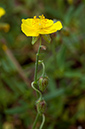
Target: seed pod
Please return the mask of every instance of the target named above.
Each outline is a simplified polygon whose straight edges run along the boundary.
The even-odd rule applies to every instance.
[[[46,108],[47,104],[46,104],[45,100],[38,100],[36,103],[37,111],[40,115],[41,114],[45,113]]]
[[[45,91],[46,87],[47,89],[48,81],[48,77],[40,77],[39,82],[39,88],[42,92]]]

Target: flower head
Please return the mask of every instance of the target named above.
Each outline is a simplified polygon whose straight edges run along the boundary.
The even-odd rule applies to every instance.
[[[62,25],[60,21],[58,21],[55,23],[54,24],[53,20],[47,19],[42,15],[41,16],[40,15],[38,19],[35,15],[34,18],[32,18],[22,19],[21,29],[23,33],[24,32],[26,36],[36,36],[34,37],[39,36],[39,34],[50,34],[55,32],[61,29],[62,27]]]
[[[0,8],[0,18],[6,13],[4,9],[1,7]]]
[[[0,30],[5,30],[3,31],[8,32],[10,28],[10,25],[7,23],[0,23]]]

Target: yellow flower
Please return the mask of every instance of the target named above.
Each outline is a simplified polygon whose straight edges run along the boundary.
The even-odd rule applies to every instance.
[[[23,33],[24,32],[26,36],[34,36],[35,37],[40,35],[38,34],[50,34],[55,32],[59,30],[63,27],[60,21],[58,21],[55,23],[54,24],[53,20],[47,19],[42,15],[41,17],[40,15],[38,19],[35,15],[34,18],[22,19],[21,29]]]
[[[69,4],[73,4],[73,0],[67,0]]]
[[[1,7],[0,8],[0,18],[6,13],[4,9]]]
[[[10,25],[7,23],[0,23],[0,30],[5,30],[3,31],[8,32],[10,28]]]

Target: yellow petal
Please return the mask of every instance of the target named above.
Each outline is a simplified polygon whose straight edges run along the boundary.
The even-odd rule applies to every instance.
[[[0,17],[1,17],[6,13],[4,9],[1,7],[0,8]]]
[[[55,32],[61,29],[62,29],[63,26],[62,25],[60,21],[57,21],[57,22],[53,24],[53,25],[49,27],[44,29],[40,29],[39,32],[41,34],[50,34]]]
[[[26,19],[22,19],[22,23],[28,25],[30,28],[32,25],[32,23],[33,19],[29,18],[31,19],[28,18]]]
[[[26,36],[38,36],[40,34],[38,33],[29,26],[23,23],[21,25],[21,29],[23,33],[25,33]]]

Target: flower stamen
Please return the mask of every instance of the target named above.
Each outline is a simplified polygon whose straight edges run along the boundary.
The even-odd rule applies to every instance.
[[[42,14],[42,15],[38,17],[41,19],[45,19],[45,16]]]

